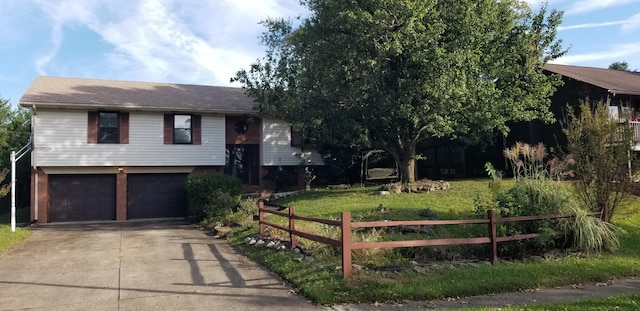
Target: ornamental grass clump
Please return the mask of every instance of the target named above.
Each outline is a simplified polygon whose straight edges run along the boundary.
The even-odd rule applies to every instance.
[[[566,213],[574,217],[562,219],[560,223],[566,235],[571,238],[574,246],[583,251],[590,252],[590,251],[615,250],[620,246],[619,236],[623,233],[622,229],[610,223],[604,221],[600,218],[589,215],[589,210],[576,204],[569,204]]]

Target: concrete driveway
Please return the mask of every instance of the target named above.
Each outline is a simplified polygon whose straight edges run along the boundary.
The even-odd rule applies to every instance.
[[[0,256],[0,310],[28,309],[45,310],[328,310],[329,308],[314,305],[296,295],[278,279],[253,262],[236,252],[224,241],[207,236],[204,232],[175,221],[162,222],[43,225],[33,228],[33,235],[25,242]]]

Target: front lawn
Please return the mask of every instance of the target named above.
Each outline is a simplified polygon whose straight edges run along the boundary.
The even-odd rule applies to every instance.
[[[10,221],[11,218],[10,211],[4,213],[0,213],[0,253],[4,252],[20,242],[29,236],[31,232],[18,227],[15,232],[11,232]],[[16,208],[16,219],[18,223],[28,222],[29,218],[29,207],[22,208]]]
[[[338,257],[318,255],[318,259],[297,261],[287,252],[277,252],[268,249],[244,245],[243,240],[257,232],[257,226],[242,228],[234,232],[231,242],[241,251],[289,281],[292,285],[317,303],[330,304],[345,302],[362,302],[440,299],[447,297],[466,296],[513,291],[530,288],[550,287],[578,283],[594,282],[629,276],[640,276],[640,214],[640,199],[635,198],[632,204],[619,210],[613,221],[627,232],[621,239],[621,249],[614,253],[567,256],[545,260],[503,263],[493,266],[483,264],[471,266],[429,269],[419,274],[408,266],[400,270],[364,269],[345,281],[335,267],[340,265]],[[373,195],[375,188],[362,188],[342,190],[319,190],[283,200],[280,204],[295,206],[297,214],[322,218],[337,218],[342,210],[351,210],[354,219],[415,219],[418,211],[427,208],[441,219],[459,219],[472,217],[474,213],[473,201],[476,196],[488,194],[487,180],[451,181],[451,189],[442,192],[383,196]],[[354,252],[354,263],[360,264],[357,259],[365,260],[365,267],[379,258],[394,257],[386,252],[383,257],[372,252],[359,257]],[[376,208],[381,204],[391,210],[381,215]],[[393,254],[397,254],[413,250],[406,248]],[[408,261],[398,257],[401,266]],[[440,254],[446,252],[440,246]],[[380,264],[387,264],[386,260]]]
[[[8,225],[0,224],[0,253],[1,253],[9,249],[23,240],[28,237],[31,233],[30,231],[20,228],[16,228],[16,232],[11,232],[11,227]]]

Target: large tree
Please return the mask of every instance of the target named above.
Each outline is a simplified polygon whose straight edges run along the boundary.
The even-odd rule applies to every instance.
[[[9,173],[11,151],[17,151],[29,141],[30,133],[30,114],[27,109],[20,107],[13,109],[9,100],[0,98],[0,183],[6,184],[0,188],[0,199],[9,192],[9,181],[5,179]],[[17,165],[18,175],[17,177],[20,182],[17,186],[21,202],[28,202],[29,198],[30,174],[30,164],[28,158],[23,160]],[[0,213],[6,202],[7,208],[9,202],[6,200],[0,200]]]
[[[472,136],[497,130],[508,133],[507,121],[552,120],[549,97],[560,82],[559,77],[542,73],[542,65],[564,53],[555,37],[562,14],[556,10],[548,14],[545,6],[536,14],[522,1],[474,0],[379,0],[369,1],[347,0],[302,0],[311,13],[308,17],[298,20],[266,20],[262,43],[267,47],[266,56],[247,69],[239,71],[234,79],[241,82],[263,113],[274,114],[291,122],[322,129],[331,136],[365,138],[371,145],[387,150],[399,164],[403,182],[413,182],[416,145],[419,141],[434,137]],[[345,133],[335,132],[346,125],[350,128]]]

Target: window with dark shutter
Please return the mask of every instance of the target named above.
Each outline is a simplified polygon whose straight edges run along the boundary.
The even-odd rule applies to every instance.
[[[197,145],[201,144],[201,116],[197,115],[177,114],[164,114],[164,144],[192,144]]]
[[[90,144],[103,143],[112,143],[129,144],[129,113],[117,112],[96,112],[90,111],[88,115],[87,142]]]

